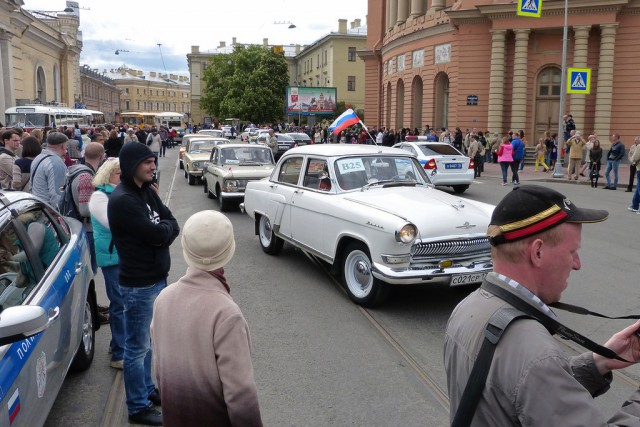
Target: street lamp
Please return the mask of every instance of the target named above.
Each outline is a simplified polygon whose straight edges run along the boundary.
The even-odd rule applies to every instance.
[[[129,53],[129,51],[128,50],[120,49],[116,49],[114,53],[116,54],[114,55],[119,55],[121,53]]]
[[[292,29],[296,28],[296,25],[289,21],[276,21],[275,20],[274,25],[287,25],[288,23],[288,29]]]

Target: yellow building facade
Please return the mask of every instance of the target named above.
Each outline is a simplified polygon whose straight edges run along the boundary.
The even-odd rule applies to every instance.
[[[188,77],[179,75],[152,71],[147,72],[126,67],[121,67],[117,69],[104,70],[102,74],[106,77],[113,80],[120,93],[118,114],[129,112],[157,113],[164,112],[177,112],[185,115],[186,121],[191,113],[191,85]]]
[[[79,61],[82,44],[79,28],[79,14],[77,9],[68,8],[65,12],[30,12],[22,8],[23,1],[18,0],[0,1],[0,111],[4,112],[9,107],[33,103],[60,103],[71,107],[81,99],[81,93]]]

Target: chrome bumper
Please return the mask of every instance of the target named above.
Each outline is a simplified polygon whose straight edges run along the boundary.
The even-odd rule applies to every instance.
[[[373,273],[374,277],[386,283],[397,285],[424,284],[425,283],[450,283],[452,276],[462,274],[467,274],[488,273],[492,271],[493,267],[491,259],[481,259],[479,260],[470,260],[466,263],[460,263],[455,266],[447,268],[441,268],[430,266],[423,267],[417,266],[412,266],[398,269],[392,268],[380,263],[373,263]]]

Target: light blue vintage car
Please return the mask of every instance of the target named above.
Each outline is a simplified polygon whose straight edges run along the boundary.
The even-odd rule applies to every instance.
[[[30,194],[6,191],[0,194],[0,426],[34,426],[43,425],[54,402],[69,369],[86,370],[93,361],[95,331],[98,327],[96,297],[88,241],[82,225],[76,220],[64,218],[49,206]]]

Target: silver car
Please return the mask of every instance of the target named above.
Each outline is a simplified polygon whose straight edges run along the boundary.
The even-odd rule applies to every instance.
[[[0,411],[0,426],[36,426],[44,424],[69,369],[82,370],[88,369],[93,360],[95,331],[98,327],[96,297],[88,241],[81,223],[73,219],[63,218],[49,206],[30,194],[18,192],[0,192],[0,404],[4,410]]]

